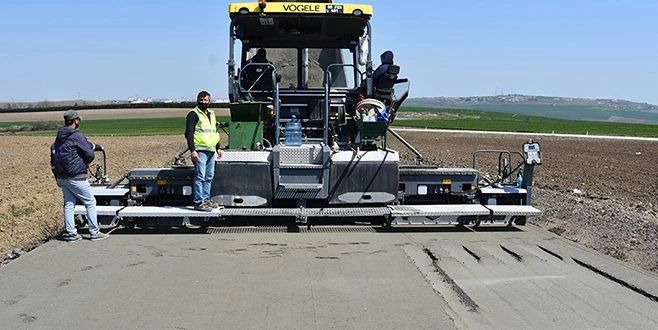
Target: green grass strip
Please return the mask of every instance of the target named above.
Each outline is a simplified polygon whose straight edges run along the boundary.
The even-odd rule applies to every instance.
[[[658,137],[658,125],[602,122],[554,119],[542,117],[520,115],[473,110],[429,108],[418,108],[409,107],[400,109],[398,119],[393,123],[397,126],[427,128],[472,130],[489,131],[531,132],[542,133],[605,135],[643,137]],[[415,119],[411,113],[417,113],[422,114],[423,118]]]
[[[400,111],[393,126],[441,129],[523,132],[536,133],[575,134],[606,135],[640,137],[658,137],[658,125],[587,121],[567,120],[474,110],[429,108],[403,107]],[[185,117],[171,118],[86,120],[79,127],[84,134],[91,136],[138,136],[183,134],[185,127]],[[15,133],[21,135],[44,136],[55,136],[55,131],[49,131],[23,132]],[[16,125],[31,125],[35,122],[15,122],[11,123],[0,123],[0,128]],[[218,117],[218,121],[231,121],[229,116]],[[420,114],[422,118],[414,119],[413,113]]]
[[[185,130],[185,117],[177,117],[175,118],[160,118],[138,119],[118,119],[96,120],[85,120],[81,122],[80,131],[89,136],[139,136],[162,135],[183,135]],[[53,136],[57,133],[50,131],[20,132],[16,134],[24,135],[39,136]],[[16,122],[12,123],[0,123],[0,127],[7,127],[15,125],[29,125],[34,123],[28,122]],[[230,121],[230,117],[226,116],[221,116],[216,119],[219,121]]]

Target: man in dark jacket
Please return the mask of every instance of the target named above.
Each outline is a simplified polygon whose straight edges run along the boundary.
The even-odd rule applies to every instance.
[[[262,48],[259,48],[256,53],[252,58],[247,61],[247,63],[271,63],[267,58],[267,54],[266,49]]]
[[[266,90],[270,90],[273,88],[272,81],[272,68],[263,64],[272,64],[272,62],[267,59],[267,53],[265,48],[259,48],[253,57],[245,62],[242,69],[243,71],[241,78],[242,79],[241,84],[247,91],[257,90],[255,91]],[[256,64],[254,65],[248,65],[250,64]],[[262,64],[264,65],[257,65]]]
[[[109,235],[101,232],[97,223],[96,201],[87,178],[89,164],[94,160],[94,151],[104,150],[100,145],[89,142],[85,136],[77,130],[81,119],[77,112],[73,110],[67,110],[64,114],[65,126],[59,129],[55,141],[51,147],[51,168],[59,186],[62,188],[64,201],[64,217],[66,232],[62,238],[67,241],[76,241],[83,238],[76,231],[74,220],[74,207],[78,198],[85,206],[91,241],[105,240]]]

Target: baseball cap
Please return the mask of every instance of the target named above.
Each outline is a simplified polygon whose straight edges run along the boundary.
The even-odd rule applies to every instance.
[[[67,121],[71,121],[75,119],[81,118],[75,110],[68,110],[64,112],[64,120]]]

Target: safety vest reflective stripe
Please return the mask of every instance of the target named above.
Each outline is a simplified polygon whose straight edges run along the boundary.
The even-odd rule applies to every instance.
[[[197,106],[194,110],[198,118],[198,121],[195,128],[194,139],[195,150],[216,152],[216,146],[220,141],[220,136],[216,129],[216,118],[213,110],[208,110],[208,117]]]
[[[195,146],[195,150],[198,151],[203,151],[216,152],[216,147],[202,146]]]

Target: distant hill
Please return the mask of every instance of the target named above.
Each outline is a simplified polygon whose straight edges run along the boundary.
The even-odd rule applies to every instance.
[[[658,126],[658,106],[649,104],[613,99],[591,99],[560,97],[534,96],[514,94],[510,95],[455,97],[410,98],[405,101],[404,107],[468,109],[483,111],[545,117],[559,119],[608,122],[654,124]],[[0,113],[7,112],[60,111],[71,109],[150,108],[186,108],[194,106],[194,102],[185,100],[172,101],[168,100],[141,101],[119,100],[100,101],[96,100],[70,100],[66,101],[10,102],[0,102]],[[226,100],[218,100],[218,103],[214,103],[214,107],[227,107]]]
[[[640,103],[623,100],[611,99],[593,99],[523,95],[515,94],[510,95],[455,97],[410,98],[405,102],[405,106],[466,109],[489,111],[572,120],[599,121],[653,124],[658,124],[658,106],[645,103]]]

